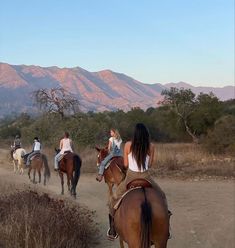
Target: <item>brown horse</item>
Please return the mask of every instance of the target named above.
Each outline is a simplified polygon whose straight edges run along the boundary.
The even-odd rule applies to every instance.
[[[114,157],[111,161],[109,166],[104,172],[104,179],[108,186],[109,192],[109,202],[110,204],[112,197],[113,199],[113,190],[112,190],[114,185],[119,185],[121,181],[125,178],[126,171],[124,168],[124,164],[123,157]],[[99,165],[104,158],[108,155],[108,148],[101,148],[95,147],[98,152],[97,162],[97,166],[99,166]]]
[[[44,154],[38,153],[40,154],[36,154],[32,159],[31,163],[29,167],[28,174],[30,180],[31,180],[31,176],[30,175],[32,169],[33,171],[33,178],[32,182],[35,183],[36,183],[35,178],[36,174],[36,170],[38,172],[39,180],[38,182],[40,183],[41,181],[41,172],[44,168],[44,185],[46,185],[46,180],[50,178],[50,170],[48,165],[48,161],[46,155]]]
[[[116,231],[119,235],[120,243],[121,248],[124,248],[123,241],[127,243],[129,248],[149,248],[153,244],[157,248],[166,248],[169,235],[169,217],[166,202],[162,197],[162,193],[158,192],[152,188],[147,188],[141,187],[130,191],[123,199],[119,207],[116,211],[114,215],[114,223]]]
[[[67,152],[69,153],[64,154],[63,158],[60,160],[59,165],[59,174],[61,181],[61,185],[62,189],[61,194],[64,194],[64,181],[63,174],[66,173],[67,177],[68,192],[69,191],[75,198],[76,196],[76,188],[80,175],[80,171],[82,163],[82,161],[80,157],[76,154],[71,152]],[[57,153],[61,150],[58,149],[55,149]]]
[[[147,188],[145,188],[146,181],[144,183],[133,189],[123,197],[119,206],[114,214],[114,224],[110,218],[111,228],[113,224],[118,234],[120,242],[120,247],[124,248],[124,242],[127,242],[129,248],[148,248],[153,244],[157,248],[166,248],[169,235],[169,215],[166,201],[163,196],[161,190],[157,191],[151,187],[147,181]],[[109,185],[109,198],[113,197],[112,188],[114,184],[119,185],[123,178],[123,172],[118,168],[114,159],[104,173],[105,182]],[[96,150],[99,152],[97,162],[97,166],[102,161],[107,154],[107,149],[100,149],[96,147]],[[132,189],[133,185],[127,185]],[[123,159],[122,161],[122,167],[123,165]],[[112,207],[110,203],[110,209]],[[112,208],[111,212],[113,212]]]

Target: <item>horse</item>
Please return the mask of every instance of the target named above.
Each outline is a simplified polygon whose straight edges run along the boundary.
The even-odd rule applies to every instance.
[[[114,214],[114,224],[116,231],[119,235],[120,245],[121,248],[125,248],[123,242],[127,243],[129,248],[150,248],[152,244],[156,248],[166,248],[169,235],[169,218],[168,209],[165,201],[162,197],[161,193],[150,187],[137,187],[126,194],[121,201],[120,205]]]
[[[62,189],[61,192],[62,196],[64,193],[64,181],[63,174],[66,173],[67,177],[67,182],[68,190],[73,197],[76,198],[76,188],[78,181],[80,177],[80,171],[82,163],[82,161],[80,157],[76,154],[71,152],[68,152],[64,154],[62,158],[59,162],[59,174],[61,181],[61,185]],[[57,154],[61,151],[59,149],[55,149],[55,150]]]
[[[108,196],[109,204],[114,196],[113,193],[113,189],[114,185],[118,186],[125,177],[126,171],[124,167],[124,164],[123,157],[113,157],[115,158],[111,159],[109,167],[104,171],[104,179],[106,183],[108,186]],[[103,148],[100,148],[96,146],[95,148],[98,152],[97,161],[97,166],[99,166],[99,165],[104,158],[108,155],[108,149],[107,147]]]
[[[23,157],[26,153],[26,152],[23,148],[19,148],[13,152],[12,155],[14,169],[14,173],[16,173],[18,170],[20,174],[23,174],[24,172],[24,161]]]
[[[121,199],[118,206],[115,206],[115,212],[113,209],[113,205],[109,205],[113,218],[109,215],[111,228],[114,228],[119,236],[120,247],[124,248],[124,242],[127,242],[129,248],[149,248],[152,244],[157,248],[166,248],[169,235],[169,214],[167,204],[162,194],[161,190],[157,191],[151,187],[151,184],[143,179],[140,179],[138,185],[134,185],[135,180],[127,185],[127,189],[128,193]],[[112,188],[114,184],[119,185],[122,180],[122,172],[117,167],[115,160],[111,161],[110,166],[105,170],[104,175],[105,181],[109,187],[110,197],[113,197]],[[96,147],[96,150],[99,152],[97,160],[97,166],[107,154],[107,148],[103,149]]]
[[[33,178],[32,182],[35,183],[36,183],[35,178],[36,174],[36,170],[38,173],[39,179],[38,183],[41,183],[41,172],[44,168],[44,180],[43,184],[46,185],[46,180],[50,178],[50,171],[47,158],[45,154],[43,154],[39,153],[32,157],[31,163],[28,170],[28,174],[29,180],[31,180],[31,176],[30,175],[32,169],[33,171]]]

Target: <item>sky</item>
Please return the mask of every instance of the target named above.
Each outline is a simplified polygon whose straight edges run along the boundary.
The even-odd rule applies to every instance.
[[[152,83],[187,82],[195,86],[217,86],[234,85],[234,0],[145,0],[40,0],[2,0],[0,6],[0,61],[12,64],[20,64],[46,66],[73,67],[79,66],[90,71],[96,71],[107,69],[126,74],[144,83]]]

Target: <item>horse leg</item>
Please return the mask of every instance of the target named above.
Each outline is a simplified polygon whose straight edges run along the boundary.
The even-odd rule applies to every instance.
[[[13,159],[14,172],[15,174],[16,172],[16,161]]]
[[[40,184],[41,182],[41,171],[39,167],[38,169],[39,181]]]
[[[108,187],[108,200],[109,202],[108,203],[110,207],[110,208],[114,206],[111,206],[111,203],[114,196],[113,195],[113,190],[112,192],[113,184],[114,183],[108,182],[107,181]]]
[[[64,181],[63,174],[64,173],[60,172],[59,173],[61,180],[61,185],[62,189],[61,194],[64,195]]]
[[[71,192],[71,175],[67,174],[67,180],[68,192],[72,193]]]
[[[31,179],[30,175],[31,171],[31,166],[28,170],[28,175],[30,181]]]
[[[24,164],[20,163],[20,173],[22,176],[24,172],[23,165]]]
[[[124,248],[124,243],[122,239],[121,238],[120,236],[119,239],[120,248]]]
[[[34,169],[33,176],[33,183],[35,184],[36,183],[35,179],[36,175],[36,169]]]
[[[166,248],[167,246],[167,240],[165,243],[164,241],[160,243],[158,242],[154,242],[154,247],[157,248]]]

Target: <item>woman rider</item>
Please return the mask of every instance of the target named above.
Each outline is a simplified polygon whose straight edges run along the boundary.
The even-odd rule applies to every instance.
[[[103,178],[103,174],[105,169],[105,167],[107,164],[113,157],[118,156],[122,156],[121,147],[122,140],[119,133],[117,129],[112,128],[110,131],[110,135],[111,137],[109,139],[108,149],[109,153],[100,164],[99,166],[99,170],[98,174],[96,178],[97,181],[101,182]]]
[[[69,137],[69,133],[67,132],[64,133],[64,138],[60,140],[60,144],[59,149],[60,147],[60,151],[55,157],[54,164],[54,168],[56,172],[57,171],[59,166],[59,162],[63,156],[65,152],[73,152],[73,145],[72,141]]]
[[[40,153],[41,149],[41,144],[38,137],[35,137],[34,140],[32,151],[31,153],[25,155],[26,159],[27,157],[26,165],[27,167],[30,166],[30,161],[33,156],[39,153]]]
[[[154,160],[154,145],[150,141],[150,136],[148,131],[144,124],[138,123],[135,127],[134,134],[132,140],[127,142],[124,147],[124,166],[127,170],[126,178],[118,186],[116,192],[116,199],[113,199],[111,203],[111,215],[113,216],[115,211],[113,208],[114,206],[126,191],[127,184],[135,179],[141,179],[139,178],[145,179],[151,183],[153,188],[162,193],[162,197],[166,200],[165,194],[158,185],[152,178],[149,173],[149,169],[152,165]],[[112,229],[114,233],[110,233],[110,228],[107,235],[111,238],[116,238],[116,231]]]

